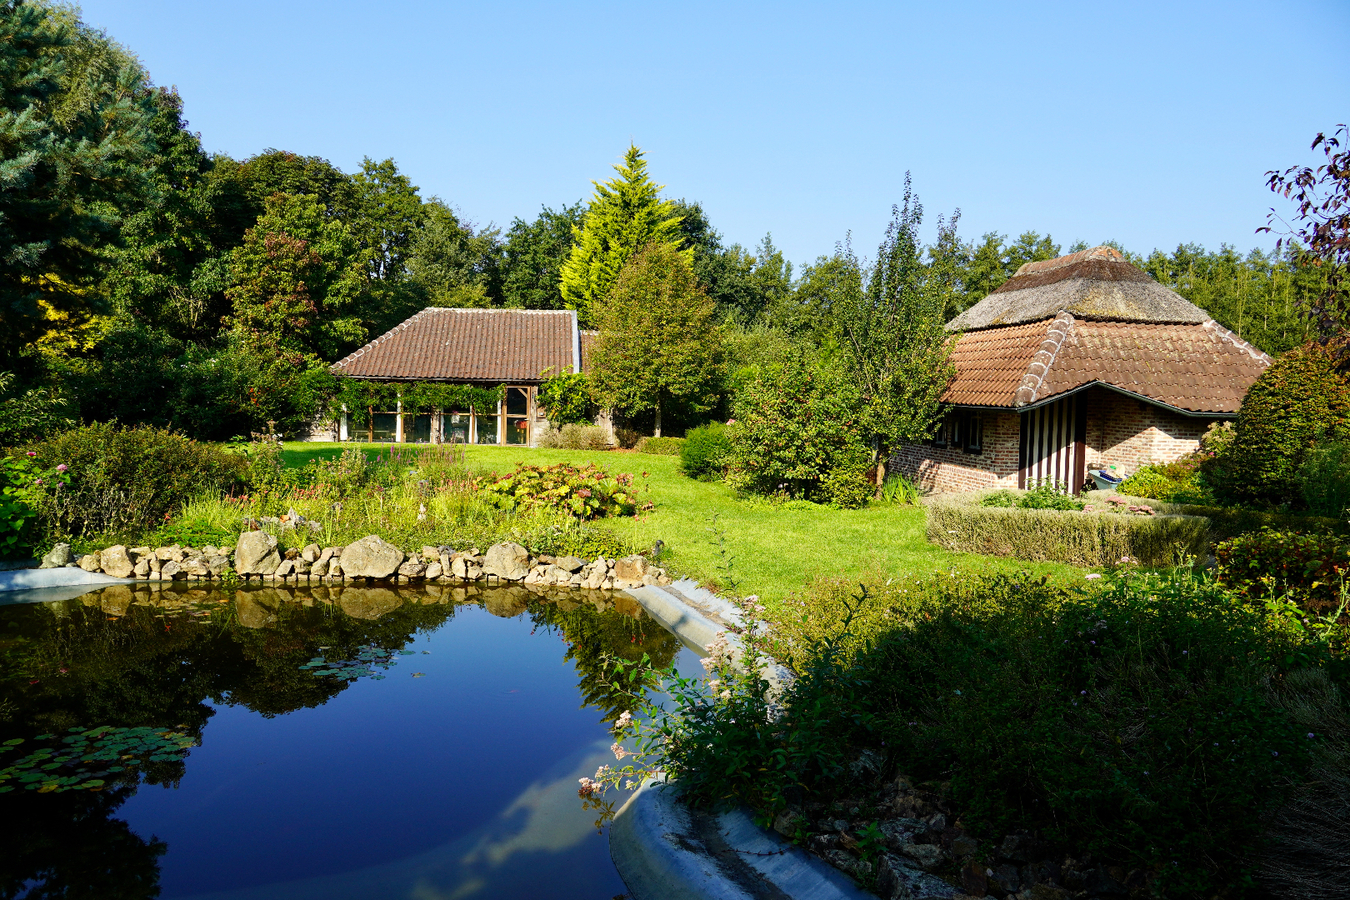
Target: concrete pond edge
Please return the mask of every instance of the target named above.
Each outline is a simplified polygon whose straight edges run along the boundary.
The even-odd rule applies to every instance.
[[[635,900],[876,900],[837,869],[757,825],[744,807],[717,815],[690,809],[680,801],[675,786],[654,777],[638,789],[617,813],[609,829],[610,856]],[[626,590],[654,618],[693,649],[703,654],[718,636],[741,624],[739,609],[687,579],[667,587],[647,586]],[[790,682],[791,674],[783,667],[771,662],[765,673],[772,684]]]

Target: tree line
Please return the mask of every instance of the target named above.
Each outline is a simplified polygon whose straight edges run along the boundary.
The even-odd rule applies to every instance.
[[[664,199],[637,147],[630,148],[614,180],[595,184],[592,197],[499,227],[474,223],[443,198],[426,197],[393,160],[365,160],[352,174],[321,158],[272,149],[242,160],[207,151],[186,120],[177,91],[156,85],[133,53],[65,7],[22,0],[0,2],[0,401],[0,431],[9,443],[76,419],[154,423],[213,440],[246,434],[273,420],[294,431],[334,391],[328,365],[427,306],[577,310],[584,325],[648,339],[647,359],[669,343],[649,339],[670,322],[652,319],[653,310],[682,311],[681,328],[722,335],[738,349],[712,358],[663,356],[654,396],[612,389],[606,396],[635,416],[659,417],[664,407],[680,424],[727,411],[726,400],[756,367],[799,346],[830,357],[897,326],[900,316],[860,319],[857,298],[905,291],[906,265],[923,269],[924,301],[938,318],[954,316],[1006,281],[1021,264],[1068,251],[1038,232],[961,239],[956,214],[940,222],[933,242],[916,244],[922,209],[908,197],[878,255],[908,241],[904,264],[859,258],[847,240],[797,271],[767,235],[753,248],[725,240],[697,201]],[[1274,253],[1184,246],[1130,259],[1257,346],[1276,354],[1307,340],[1306,299],[1324,289],[1325,271],[1302,263],[1295,247]],[[648,274],[623,273],[640,255]],[[891,376],[859,369],[864,382]],[[622,282],[626,306],[613,296]]]

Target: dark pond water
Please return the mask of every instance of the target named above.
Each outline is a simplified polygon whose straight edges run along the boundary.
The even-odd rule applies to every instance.
[[[117,586],[68,601],[0,605],[0,743],[0,811],[0,897],[133,898],[452,900],[459,898],[572,898],[606,900],[624,892],[592,813],[576,798],[577,779],[612,759],[609,723],[629,705],[599,678],[606,653],[697,670],[697,660],[627,597],[574,591],[543,596],[521,589],[256,589],[233,592]]]

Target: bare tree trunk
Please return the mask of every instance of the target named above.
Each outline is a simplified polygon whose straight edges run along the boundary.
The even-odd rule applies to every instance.
[[[878,444],[876,455],[875,488],[875,498],[879,500],[883,495],[883,491],[886,473],[887,461],[886,455],[882,452],[883,448]]]
[[[654,437],[661,437],[662,419],[662,407],[659,397],[656,402],[655,411]]]

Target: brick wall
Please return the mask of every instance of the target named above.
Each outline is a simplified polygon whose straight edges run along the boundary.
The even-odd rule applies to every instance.
[[[1120,474],[1129,475],[1145,464],[1170,462],[1198,449],[1199,440],[1213,419],[1185,416],[1103,388],[1091,388],[1081,396],[1086,408],[1086,462],[1088,467],[1115,465]],[[905,475],[927,491],[954,492],[1017,486],[1021,421],[1016,413],[984,412],[983,453],[968,453],[953,447],[938,448],[927,443],[902,446],[890,459],[888,467]]]
[[[1130,474],[1146,464],[1172,462],[1198,449],[1200,438],[1213,419],[1186,416],[1101,388],[1094,388],[1084,393],[1084,400],[1087,410],[1087,463],[1089,467],[1113,465],[1123,474]]]
[[[969,453],[955,447],[935,447],[928,443],[906,445],[897,450],[888,463],[888,468],[903,474],[927,491],[950,492],[980,490],[1002,487],[1017,487],[1020,426],[1016,413],[983,412],[983,450],[979,453]]]

